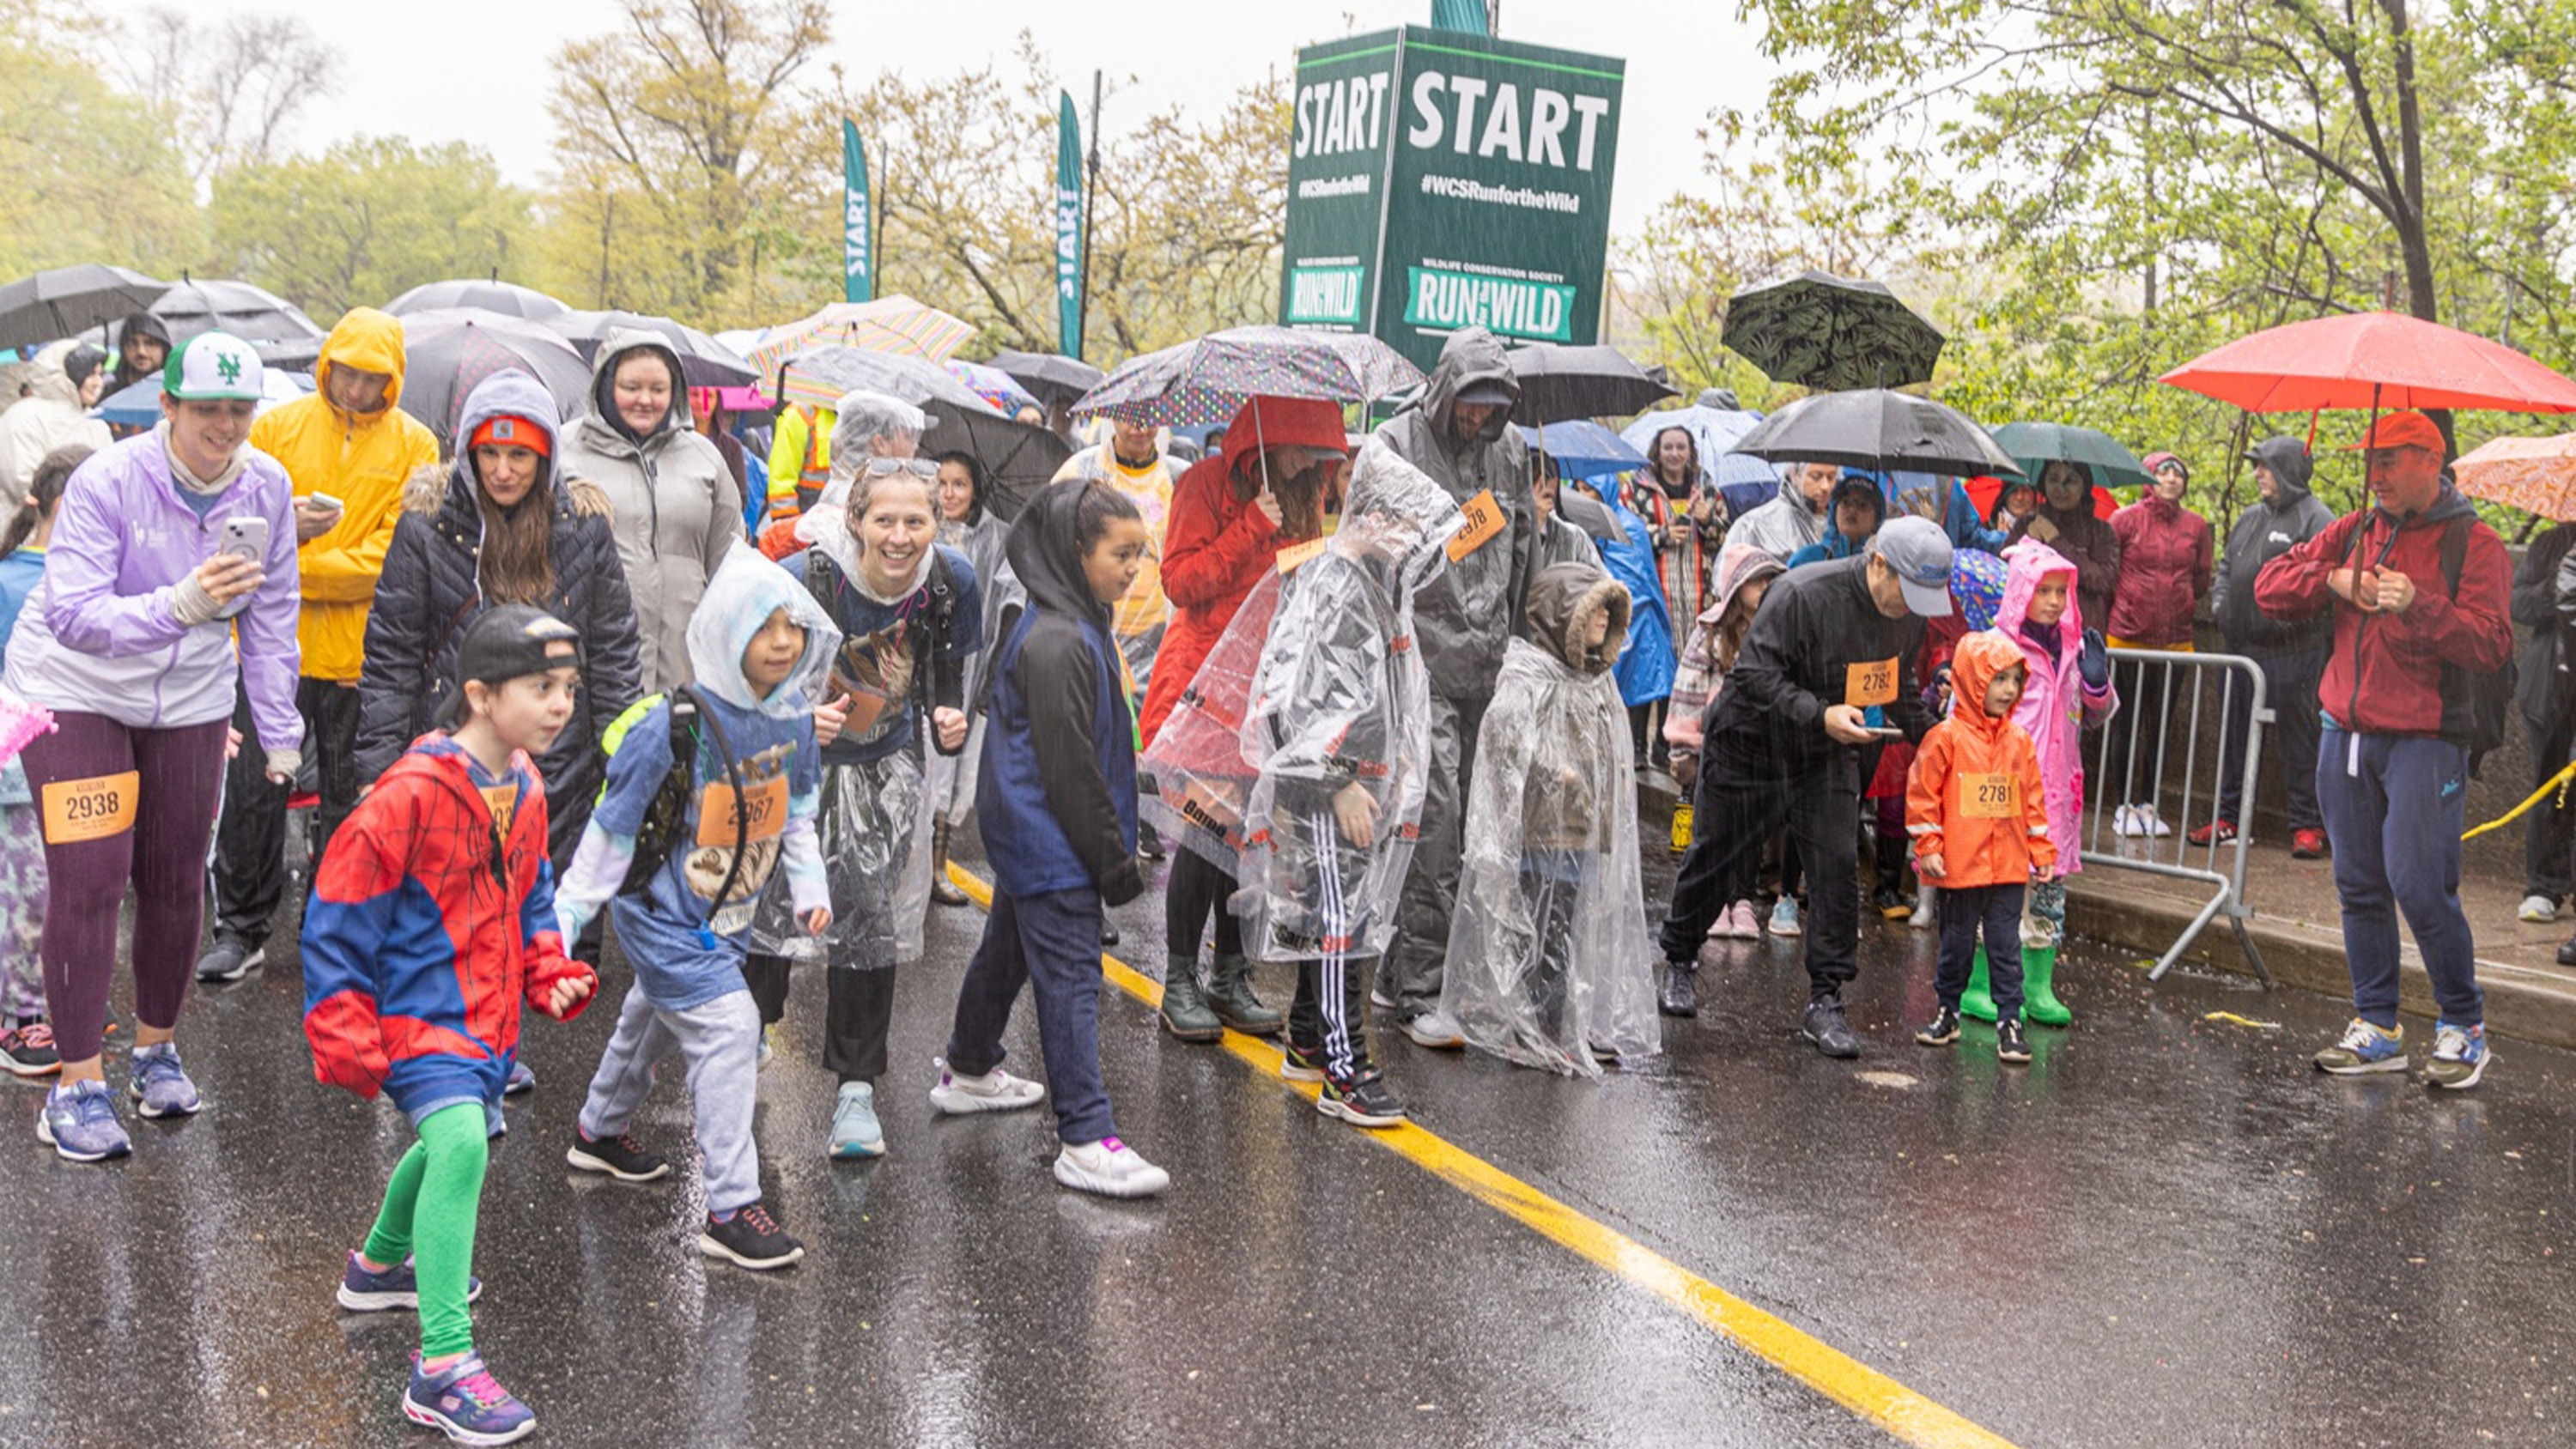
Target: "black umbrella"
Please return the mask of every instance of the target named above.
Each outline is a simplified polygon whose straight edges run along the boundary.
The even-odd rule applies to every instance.
[[[1056,355],[1004,350],[990,359],[987,364],[1011,377],[1049,407],[1067,407],[1104,379],[1105,372],[1075,359]]]
[[[322,339],[326,332],[297,306],[255,285],[239,280],[186,280],[171,288],[147,310],[164,322],[174,344],[211,330],[220,330],[254,344]]]
[[[1535,344],[1512,350],[1507,358],[1520,384],[1520,396],[1511,414],[1515,423],[1531,426],[1607,416],[1628,416],[1678,394],[1674,388],[1650,376],[1613,347]]]
[[[695,387],[727,387],[748,385],[758,380],[757,370],[737,352],[702,332],[668,318],[650,316],[619,310],[601,311],[569,311],[540,320],[570,341],[586,362],[595,363],[599,349],[613,333],[628,331],[651,332],[672,348],[680,360],[685,385]]]
[[[27,347],[69,337],[107,325],[132,312],[146,309],[171,288],[170,284],[122,267],[92,263],[38,272],[0,287],[0,347]]]
[[[1815,395],[1792,403],[1771,414],[1735,443],[1733,452],[1772,462],[1810,462],[1879,470],[1916,471],[1956,477],[1987,475],[2019,477],[2022,472],[1984,429],[1959,412],[1927,399],[1882,388]]]
[[[383,310],[399,316],[440,309],[474,308],[507,316],[536,319],[553,317],[572,310],[566,304],[535,289],[491,279],[456,279],[421,284],[386,303]]]
[[[1945,338],[1936,328],[1897,299],[1885,285],[1810,270],[1794,278],[1751,288],[1730,297],[1722,341],[1777,381],[1823,390],[1901,387],[1930,381]]]
[[[406,370],[400,405],[445,438],[454,433],[466,397],[474,386],[495,373],[513,369],[528,373],[546,387],[567,422],[588,409],[590,369],[570,342],[538,322],[466,308],[412,314],[405,319]]]
[[[987,504],[1005,523],[1015,518],[1023,503],[1051,482],[1073,451],[1065,439],[1048,428],[1003,417],[988,410],[972,410],[950,406],[932,407],[933,424],[920,440],[919,455],[927,457],[955,450],[974,456],[987,470]]]

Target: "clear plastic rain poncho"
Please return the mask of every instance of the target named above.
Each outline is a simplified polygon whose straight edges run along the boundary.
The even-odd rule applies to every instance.
[[[1651,963],[1657,958],[1642,904],[1632,742],[1612,669],[1625,636],[1631,603],[1625,586],[1589,564],[1558,564],[1540,571],[1527,590],[1530,637],[1511,640],[1481,732],[1466,812],[1463,865],[1447,948],[1441,1008],[1459,1022],[1469,1044],[1515,1062],[1586,1077],[1600,1072],[1592,1047],[1628,1066],[1661,1052]],[[1588,632],[1606,616],[1606,633],[1596,644]]]
[[[1170,837],[1237,877],[1240,887],[1232,903],[1250,955],[1272,961],[1377,955],[1391,932],[1422,806],[1429,755],[1429,681],[1413,633],[1414,598],[1447,563],[1446,544],[1467,522],[1447,492],[1410,464],[1383,449],[1367,451],[1356,468],[1339,529],[1308,557],[1293,549],[1250,595],[1159,732],[1143,763],[1161,793],[1147,797],[1149,816]]]

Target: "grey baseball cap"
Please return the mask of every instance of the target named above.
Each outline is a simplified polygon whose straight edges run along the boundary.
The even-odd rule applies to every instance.
[[[1871,538],[1870,553],[1884,560],[1897,573],[1909,612],[1924,618],[1946,617],[1953,611],[1948,588],[1954,547],[1940,525],[1920,516],[1904,516],[1889,521]]]

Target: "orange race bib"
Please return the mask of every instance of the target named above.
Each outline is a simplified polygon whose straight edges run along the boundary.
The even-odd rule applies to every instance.
[[[494,826],[496,834],[505,841],[509,834],[518,797],[518,786],[514,783],[482,788],[481,792]]]
[[[1448,557],[1453,564],[1462,561],[1501,533],[1508,523],[1508,515],[1488,488],[1461,505],[1467,524],[1446,544]]]
[[[1957,776],[1961,814],[1966,818],[1982,820],[2002,820],[2018,818],[2020,811],[2019,788],[2015,776],[2002,772],[1962,773]]]
[[[1856,662],[1848,666],[1846,691],[1844,703],[1855,708],[1865,708],[1888,704],[1896,698],[1899,672],[1897,659],[1892,657],[1884,660]]]
[[[785,826],[789,784],[783,775],[746,788],[739,796],[732,786],[720,783],[708,784],[702,793],[697,845],[709,848],[732,848],[738,843],[757,843],[782,836]]]
[[[1276,551],[1276,571],[1283,576],[1289,574],[1324,551],[1329,544],[1329,536],[1319,538]]]
[[[41,787],[43,832],[47,844],[62,845],[114,837],[134,827],[139,787],[139,771],[128,771],[120,774],[52,783]]]

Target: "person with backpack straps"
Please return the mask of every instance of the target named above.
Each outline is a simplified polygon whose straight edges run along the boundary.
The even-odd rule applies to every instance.
[[[2510,563],[2502,542],[2446,475],[2444,435],[2423,413],[2404,411],[2380,417],[2360,445],[2375,506],[2345,517],[2264,567],[2255,581],[2257,605],[2274,620],[2297,621],[2331,608],[2335,631],[2320,690],[2323,720],[2317,772],[2318,795],[2333,855],[2357,1015],[2340,1040],[2315,1056],[2317,1069],[2340,1076],[2405,1071],[2408,1063],[2399,1023],[2399,911],[2415,934],[2440,1012],[2426,1083],[2453,1090],[2475,1086],[2490,1061],[2471,930],[2457,894],[2467,782],[2480,755],[2500,742],[2511,689]]]

